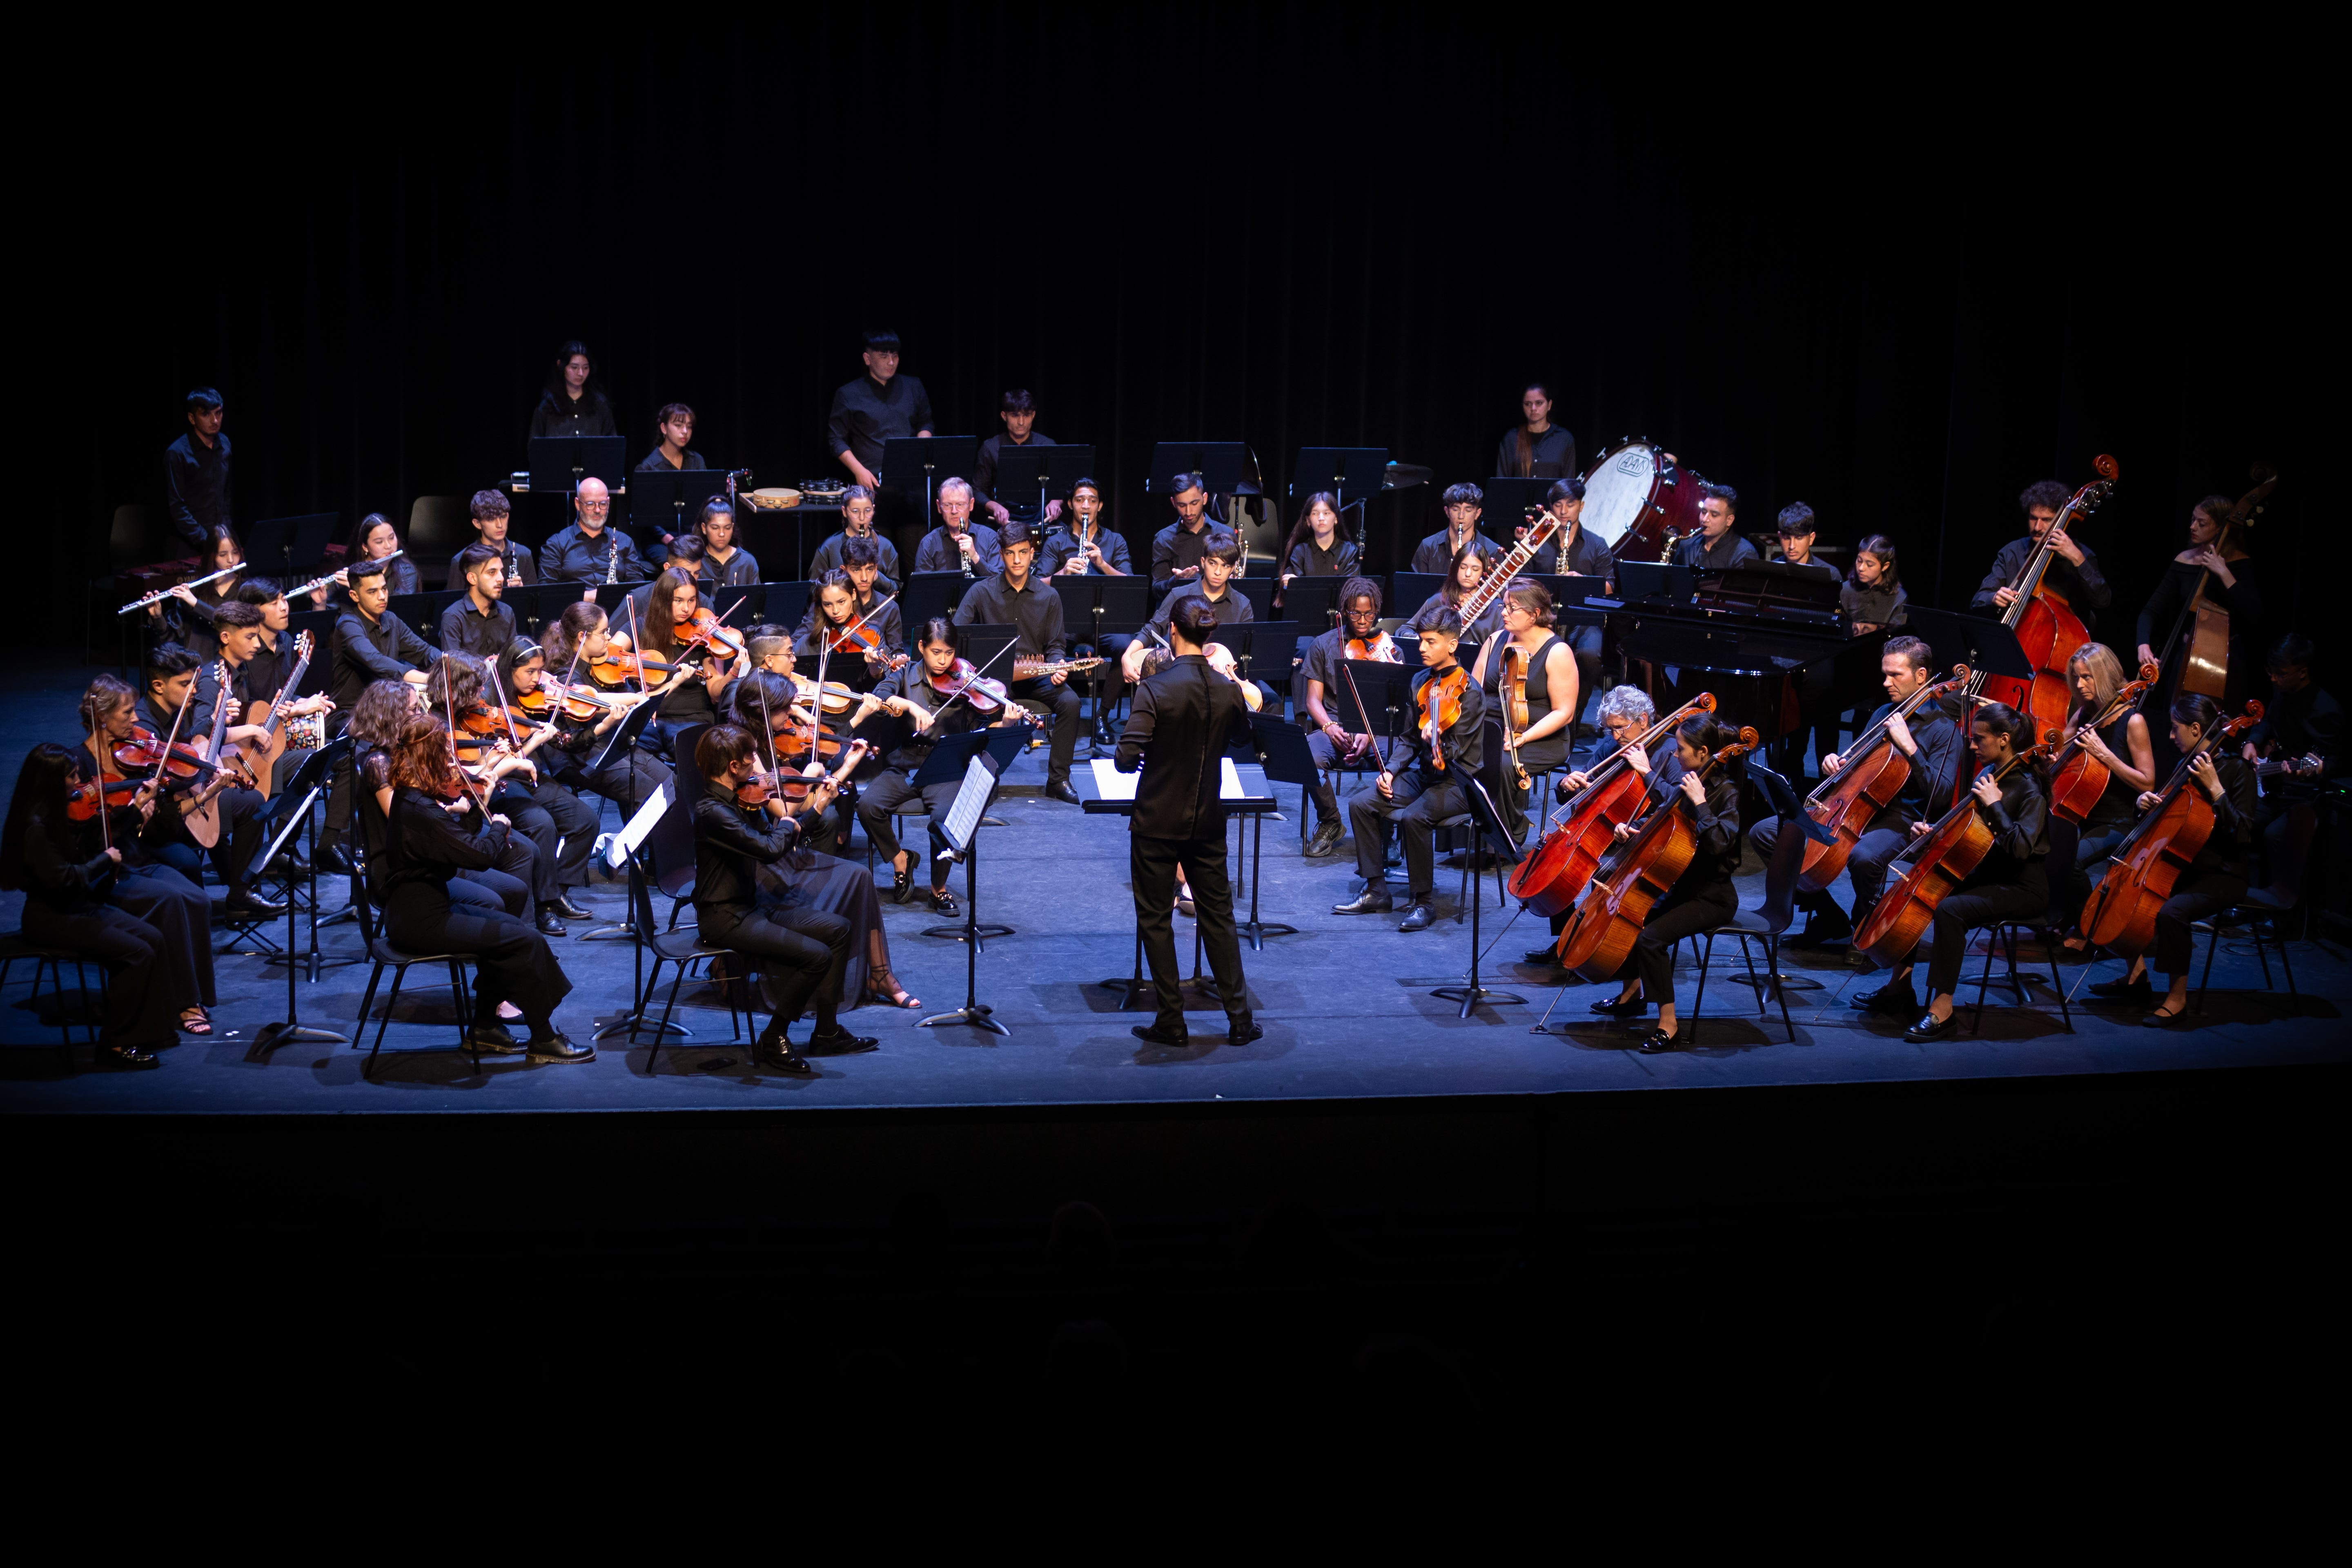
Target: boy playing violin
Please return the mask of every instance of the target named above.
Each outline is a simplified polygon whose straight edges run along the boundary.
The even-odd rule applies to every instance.
[[[1356,900],[1334,908],[1337,914],[1386,913],[1394,907],[1385,881],[1386,846],[1391,823],[1402,837],[1408,875],[1408,910],[1398,930],[1417,932],[1433,923],[1434,826],[1439,820],[1468,811],[1465,783],[1476,774],[1482,763],[1484,700],[1456,658],[1462,626],[1449,610],[1423,629],[1419,645],[1424,669],[1413,681],[1411,736],[1371,786],[1350,796],[1348,810],[1365,889]]]
[[[1301,715],[1314,721],[1307,741],[1318,774],[1312,794],[1318,822],[1305,851],[1307,858],[1327,858],[1336,850],[1345,830],[1331,778],[1342,765],[1355,765],[1368,757],[1383,765],[1389,759],[1384,742],[1374,734],[1354,731],[1349,725],[1364,721],[1355,710],[1340,660],[1370,657],[1390,664],[1402,660],[1401,650],[1377,627],[1382,601],[1379,584],[1370,579],[1355,576],[1343,584],[1339,605],[1341,624],[1314,638],[1301,665]]]
[[[961,681],[951,674],[958,656],[955,628],[946,618],[933,617],[923,626],[918,644],[919,660],[889,674],[865,697],[850,725],[856,726],[874,712],[886,710],[910,722],[913,731],[888,757],[888,771],[862,788],[856,813],[875,849],[892,862],[894,900],[903,905],[914,895],[913,853],[901,847],[895,831],[895,808],[919,795],[928,806],[930,846],[929,885],[929,908],[950,919],[961,912],[947,885],[950,865],[942,824],[960,785],[956,780],[914,788],[912,776],[929,758],[938,737],[1024,721],[1008,702],[992,718],[954,693]]]

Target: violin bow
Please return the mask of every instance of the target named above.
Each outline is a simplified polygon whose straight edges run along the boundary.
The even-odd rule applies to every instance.
[[[894,602],[898,595],[894,593],[877,601],[873,607],[858,616],[837,635],[845,637],[852,635],[869,621],[882,608]]]
[[[967,691],[972,683],[984,675],[986,668],[1014,646],[1013,642],[1007,642],[989,661],[974,669],[952,693],[940,704],[939,712],[943,712],[947,707]]]
[[[98,792],[98,811],[101,825],[102,846],[111,851],[110,808],[105,791],[106,746],[100,734],[94,696],[87,696],[83,701],[82,709],[94,754]],[[163,771],[159,765],[157,773]]]
[[[445,734],[448,742],[452,769],[461,785],[476,802],[483,818],[483,828],[487,831],[491,815],[488,801],[487,791],[476,788],[474,781],[468,779],[457,760],[454,710],[454,683],[445,672],[442,680],[445,707]]]

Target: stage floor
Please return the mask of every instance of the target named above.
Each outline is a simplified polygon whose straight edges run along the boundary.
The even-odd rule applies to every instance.
[[[72,1074],[58,1073],[55,1031],[26,1008],[29,963],[9,974],[0,1027],[7,1045],[0,1110],[120,1113],[289,1113],[932,1108],[1322,1100],[1900,1082],[2341,1062],[2352,1052],[2341,1023],[2352,980],[2343,948],[2327,941],[2294,943],[2300,1017],[2275,967],[2267,986],[2250,943],[2223,944],[2203,1028],[2158,1030],[2082,1005],[2086,984],[2119,973],[2114,963],[2059,971],[2076,995],[2074,1034],[2064,1033],[2043,963],[2031,1008],[2006,1006],[1997,986],[1981,1031],[1928,1046],[1906,1045],[1895,1023],[1864,1018],[1844,999],[1878,983],[1830,954],[1784,953],[1783,969],[1820,984],[1789,994],[1792,1042],[1776,1007],[1760,1018],[1735,942],[1719,942],[1695,1047],[1652,1058],[1629,1048],[1640,1033],[1587,1011],[1607,991],[1511,962],[1541,939],[1540,925],[1496,907],[1492,873],[1485,879],[1483,976],[1526,1003],[1480,1007],[1467,1021],[1430,992],[1467,970],[1470,927],[1453,920],[1459,870],[1440,868],[1440,923],[1406,936],[1390,920],[1331,915],[1357,889],[1352,855],[1308,863],[1298,856],[1296,792],[1285,787],[1286,819],[1265,825],[1260,914],[1301,928],[1243,954],[1264,1039],[1228,1047],[1216,1009],[1192,1014],[1193,1044],[1181,1051],[1145,1046],[1128,1033],[1150,1011],[1118,1011],[1121,992],[1097,983],[1130,974],[1134,953],[1125,822],[1044,800],[1042,751],[1015,764],[982,842],[982,917],[1017,928],[988,944],[978,963],[978,994],[1011,1036],[957,1026],[919,1029],[919,1013],[865,1006],[848,1016],[857,1032],[880,1037],[878,1052],[822,1060],[814,1079],[753,1072],[715,991],[689,983],[677,1014],[695,1037],[659,1051],[614,1039],[580,1067],[488,1059],[478,1074],[454,1049],[446,984],[415,970],[372,1081],[354,1046],[290,1045],[250,1060],[254,1033],[286,1012],[285,971],[253,958],[220,958],[216,1038],[183,1038],[153,1072],[93,1073],[80,1047]],[[632,950],[626,942],[582,942],[579,924],[557,950],[575,986],[558,1019],[576,1039],[628,1011]],[[959,1006],[965,992],[963,944],[919,934],[940,921],[920,905],[886,906],[894,964],[930,1013]],[[0,718],[0,742],[11,763],[39,739],[70,740],[84,669],[57,665]],[[301,1021],[351,1035],[369,965],[343,964],[299,987]],[[580,895],[604,925],[623,918],[625,889],[616,884]],[[344,923],[320,932],[331,955],[357,951],[357,928]],[[1685,959],[1676,979],[1685,1016],[1696,995],[1696,962]],[[22,895],[0,895],[0,926],[14,929]],[[1750,864],[1742,902],[1761,902],[1761,880]],[[1177,920],[1188,971],[1192,921]],[[1530,1032],[1549,1007],[1553,1033]]]

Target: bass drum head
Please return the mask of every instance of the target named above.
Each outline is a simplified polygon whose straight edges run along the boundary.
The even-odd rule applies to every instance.
[[[1584,529],[1614,550],[1619,542],[1642,521],[1643,511],[1652,504],[1664,463],[1660,449],[1644,443],[1631,443],[1600,458],[1588,476],[1580,520]]]

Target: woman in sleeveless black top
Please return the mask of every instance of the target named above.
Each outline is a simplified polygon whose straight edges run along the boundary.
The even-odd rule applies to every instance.
[[[1518,738],[1517,754],[1520,766],[1532,776],[1564,765],[1572,741],[1574,718],[1580,706],[1579,671],[1571,647],[1551,631],[1552,600],[1543,585],[1521,579],[1504,591],[1498,611],[1502,635],[1482,643],[1472,669],[1473,679],[1497,703],[1489,710],[1499,714],[1504,647],[1515,646],[1529,657],[1526,686],[1528,723]],[[1483,780],[1502,813],[1506,827],[1523,840],[1528,827],[1527,799],[1497,746],[1490,750]]]
[[[2109,768],[2108,784],[2081,826],[2073,865],[2052,868],[2058,912],[2071,920],[2089,899],[2095,868],[2102,868],[2134,824],[2137,795],[2155,787],[2156,769],[2149,730],[2144,717],[2135,710],[2084,737],[2084,750]],[[2076,696],[2064,730],[2070,737],[2107,706],[2126,681],[2117,656],[2103,645],[2089,642],[2071,657],[2067,670]],[[2065,942],[2069,950],[2080,952],[2084,944],[2077,935]]]

